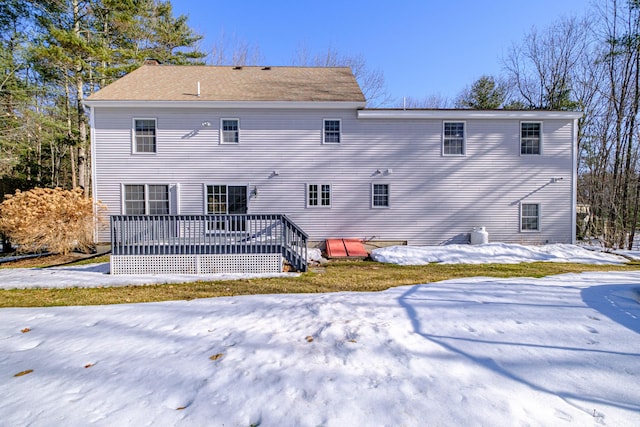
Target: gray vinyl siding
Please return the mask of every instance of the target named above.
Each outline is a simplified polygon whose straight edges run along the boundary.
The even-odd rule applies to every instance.
[[[442,119],[357,119],[355,110],[224,110],[178,109],[139,110],[94,107],[94,123],[96,196],[107,208],[107,215],[121,213],[121,184],[170,184],[173,190],[171,213],[204,214],[204,184],[245,185],[258,188],[258,196],[249,198],[249,213],[285,213],[315,240],[333,237],[363,238],[381,240],[405,240],[412,244],[438,244],[462,239],[476,226],[487,226],[490,241],[521,243],[572,242],[572,220],[572,120],[543,120],[542,155],[520,155],[520,119],[465,119],[466,147],[464,156],[442,156]],[[132,118],[155,118],[157,122],[157,154],[131,154]],[[306,187],[307,183],[332,184],[332,204],[330,208],[306,206]],[[520,203],[539,203],[541,207],[541,230],[537,232],[520,232]],[[239,144],[220,144],[220,118],[239,118]],[[390,207],[382,209],[371,207],[371,183],[390,184]],[[323,144],[323,120],[327,118],[341,120],[341,143]],[[102,242],[110,238],[105,230],[99,237]],[[563,177],[562,181],[551,183],[553,177]],[[211,122],[211,127],[202,127],[203,122]]]

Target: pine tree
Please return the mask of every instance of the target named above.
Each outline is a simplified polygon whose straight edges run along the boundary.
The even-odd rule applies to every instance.
[[[499,108],[504,104],[506,97],[506,89],[504,85],[496,82],[495,77],[484,75],[473,83],[471,87],[463,91],[456,102],[456,107],[460,108],[481,109],[495,109]]]

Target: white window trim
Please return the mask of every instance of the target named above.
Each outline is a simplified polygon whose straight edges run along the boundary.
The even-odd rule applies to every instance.
[[[467,132],[467,126],[466,121],[446,120],[442,122],[441,143],[441,155],[444,157],[465,157],[467,154],[466,144],[467,138],[466,140]],[[462,154],[451,154],[445,153],[444,142],[445,144],[445,123],[463,123],[463,139]]]
[[[219,143],[222,145],[236,145],[240,144],[241,138],[240,132],[241,130],[240,119],[236,117],[222,117],[221,119],[220,117],[219,138]],[[225,121],[225,120],[229,121],[232,120],[237,121],[238,133],[238,142],[225,142],[224,139],[223,121]]]
[[[324,118],[322,124],[322,143],[332,145],[337,144],[341,144],[342,142],[343,130],[342,124],[342,120],[339,118]],[[339,142],[327,142],[326,139],[326,132],[325,128],[327,120],[328,121],[338,121],[339,123]]]
[[[391,206],[391,184],[390,184],[386,182],[374,182],[376,183],[371,183],[370,190],[371,197],[370,204],[371,208],[374,209],[389,209]],[[374,205],[374,186],[377,185],[386,185],[388,191],[387,195],[388,205],[386,206],[380,206]]]
[[[316,209],[328,209],[332,207],[333,203],[333,184],[331,183],[309,182],[305,184],[305,203],[307,208]],[[318,192],[319,190],[318,197],[318,205],[310,205],[310,197],[309,186],[316,185],[319,187]],[[324,185],[329,185],[329,205],[321,205],[322,196],[322,192],[321,187]]]
[[[158,152],[158,127],[157,118],[147,117],[132,117],[131,136],[131,154],[140,155],[142,156],[147,155],[156,155]],[[138,152],[136,148],[137,147],[136,134],[136,120],[150,120],[154,121],[155,125],[155,152]]]
[[[543,121],[520,121],[518,130],[519,138],[518,137],[519,142],[518,149],[520,156],[542,156],[544,148],[543,138],[544,140]],[[522,124],[539,124],[540,126],[539,154],[532,154],[522,153]]]
[[[168,214],[171,215],[172,209],[172,184],[162,183],[149,183],[129,182],[121,183],[121,211],[122,215],[130,215],[126,211],[126,186],[133,185],[140,185],[144,186],[144,195],[145,213],[142,215],[150,215],[149,210],[149,191],[148,187],[151,185],[163,185],[167,187],[168,203]]]
[[[521,233],[540,233],[542,229],[542,204],[538,202],[521,202],[519,211],[519,229]],[[523,213],[523,205],[538,205],[538,230],[533,230],[523,229],[522,225]]]

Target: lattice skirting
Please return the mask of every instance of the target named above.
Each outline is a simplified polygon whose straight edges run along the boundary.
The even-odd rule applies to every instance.
[[[227,254],[223,255],[111,255],[111,274],[201,274],[224,273],[282,273],[283,260],[281,254]]]

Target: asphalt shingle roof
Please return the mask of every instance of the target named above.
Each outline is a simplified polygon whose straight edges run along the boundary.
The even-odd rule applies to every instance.
[[[365,102],[364,96],[350,69],[346,67],[316,67],[198,66],[144,65],[90,96],[88,101],[286,101]],[[198,82],[200,83],[200,97],[197,96]]]

